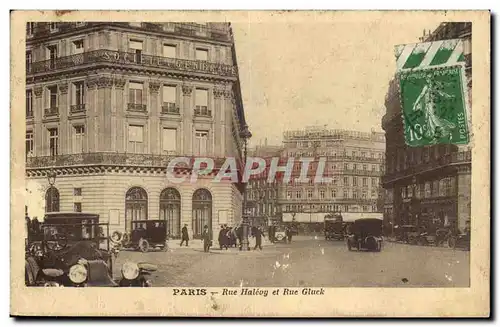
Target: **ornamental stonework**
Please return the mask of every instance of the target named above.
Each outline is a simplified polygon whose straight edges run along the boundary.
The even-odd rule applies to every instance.
[[[126,83],[126,79],[122,78],[115,78],[114,80],[114,84],[117,89],[124,89],[124,87]]]
[[[191,85],[187,85],[185,84],[183,85],[182,86],[182,91],[184,95],[189,96],[192,94],[193,88]]]
[[[152,93],[158,93],[160,88],[160,85],[162,85],[158,82],[149,82],[149,86],[151,94]]]
[[[43,93],[43,88],[41,87],[36,87],[35,86],[34,91],[36,97],[41,97]]]
[[[221,98],[224,94],[224,89],[222,87],[218,86],[213,89],[213,93],[215,98]]]
[[[103,77],[99,77],[97,81],[97,86],[99,89],[104,88],[111,88],[113,84],[113,79],[109,77],[101,76]]]
[[[62,83],[58,85],[59,90],[61,94],[67,94],[68,90],[68,83]]]

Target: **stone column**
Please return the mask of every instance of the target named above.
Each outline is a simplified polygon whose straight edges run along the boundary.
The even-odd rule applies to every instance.
[[[97,83],[97,100],[96,115],[98,123],[98,126],[95,134],[97,138],[96,149],[99,151],[111,151],[111,139],[113,132],[111,125],[111,91],[113,84],[113,79],[109,76],[100,76]]]
[[[91,153],[96,151],[97,147],[96,146],[97,139],[96,138],[96,119],[97,93],[97,83],[98,81],[97,76],[90,76],[86,82],[87,86],[86,105],[87,121],[86,125],[87,129],[87,151]]]
[[[471,170],[470,163],[459,167],[458,166],[456,188],[457,186],[457,218],[458,228],[463,231],[466,226],[466,222],[471,220]]]
[[[223,157],[224,155],[223,151],[224,147],[224,139],[222,138],[223,134],[222,130],[223,128],[224,117],[224,113],[222,105],[222,99],[221,99],[224,94],[224,90],[221,86],[217,86],[213,89],[214,99],[214,143],[215,147],[213,150],[213,155],[216,157]]]
[[[58,110],[61,124],[60,125],[60,150],[59,148],[60,154],[65,154],[72,153],[72,141],[72,128],[70,123],[67,118],[68,117],[70,101],[68,101],[68,83],[69,82],[65,81],[58,84],[59,93]]]
[[[238,142],[235,140],[233,140],[232,129],[232,124],[234,112],[236,104],[234,100],[232,91],[229,87],[224,90],[224,102],[222,118],[221,125],[222,135],[221,142],[224,146],[221,150],[224,156],[231,156],[236,154],[231,151],[233,148],[233,142]]]
[[[183,98],[182,105],[182,110],[184,141],[184,154],[189,155],[193,155],[193,146],[192,142],[193,138],[193,113],[194,109],[192,103],[191,97],[193,90],[193,85],[183,84],[182,87]]]
[[[161,154],[162,145],[161,142],[161,135],[159,119],[159,103],[158,98],[159,96],[160,82],[156,81],[149,81],[150,98],[150,102],[148,110],[150,111],[149,116],[153,119],[150,119],[150,136],[149,140],[150,148],[150,152],[154,154]]]
[[[112,121],[114,121],[115,129],[115,135],[113,135],[114,140],[115,144],[112,146],[112,150],[120,153],[125,153],[125,143],[124,124],[125,120],[124,116],[126,111],[124,99],[124,87],[126,83],[126,79],[122,77],[115,77],[114,82],[114,90],[115,108],[117,109],[112,112]]]
[[[33,105],[34,119],[34,132],[33,130],[34,136],[34,151],[35,155],[40,156],[45,155],[44,150],[44,139],[42,121],[44,113],[44,105],[42,96],[43,94],[43,87],[39,86],[34,87],[34,92],[35,100]]]

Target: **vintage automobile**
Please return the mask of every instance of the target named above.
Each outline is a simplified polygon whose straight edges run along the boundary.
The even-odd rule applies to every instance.
[[[287,242],[286,227],[285,225],[281,224],[277,224],[275,227],[274,237],[274,241],[277,242]]]
[[[413,244],[417,244],[418,237],[419,237],[421,233],[419,231],[416,225],[401,225],[401,226],[397,226],[397,240],[404,243]]]
[[[151,282],[145,276],[144,269],[139,268],[138,263],[137,275],[134,269],[129,269],[135,265],[129,262],[121,268],[122,276],[113,279],[113,260],[119,252],[111,241],[109,236],[109,225],[105,223],[100,223],[98,214],[68,212],[47,213],[43,222],[35,228],[30,226],[26,243],[25,272],[25,281],[27,286],[65,287],[86,287],[151,286]],[[148,266],[149,271],[154,271],[153,266],[142,262],[141,266]]]
[[[118,286],[112,278],[113,258],[116,254],[109,243],[108,237],[109,227],[108,223],[99,223],[99,216],[95,214],[68,212],[47,213],[43,222],[38,227],[38,231],[30,227],[26,244],[25,280],[27,286],[72,286],[76,287],[89,286]]]
[[[424,231],[417,236],[416,243],[419,245],[430,245],[439,246],[448,242],[449,237],[451,232],[447,229],[443,228],[439,228],[434,231],[435,232],[430,232]]]
[[[113,238],[115,241],[121,237],[121,243],[124,248],[130,248],[144,252],[148,252],[151,248],[158,248],[162,250],[168,250],[166,220],[137,220],[132,222],[132,230],[130,234],[126,233],[122,235],[118,233],[113,233]]]
[[[351,227],[349,230],[349,234],[347,237],[347,247],[350,252],[354,247],[359,251],[363,249],[371,251],[381,252],[383,240],[382,237],[382,220],[374,218],[363,218],[355,220]]]
[[[344,240],[344,225],[343,220],[341,214],[327,214],[324,219],[324,228],[325,240]]]

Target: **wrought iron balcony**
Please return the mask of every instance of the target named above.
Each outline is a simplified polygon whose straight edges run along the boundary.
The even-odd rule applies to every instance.
[[[161,113],[164,114],[180,114],[180,110],[179,107],[177,107],[175,103],[164,102],[162,106],[162,110]]]
[[[85,104],[77,104],[75,105],[71,105],[70,108],[70,112],[73,113],[79,113],[84,112],[86,111]]]
[[[210,109],[206,106],[196,106],[194,110],[194,115],[197,116],[212,117],[212,113],[211,109]]]
[[[165,155],[136,154],[132,153],[117,153],[104,152],[100,153],[90,153],[72,154],[52,156],[45,156],[27,157],[26,168],[66,167],[71,166],[102,165],[123,165],[136,166],[159,167],[166,168],[170,161],[179,156],[173,155],[169,156]],[[212,158],[214,161],[214,167],[221,167],[226,159],[224,158]],[[175,167],[190,167],[196,158],[192,157],[189,166],[179,162]]]
[[[440,157],[436,159],[432,159],[428,162],[417,164],[412,164],[412,166],[404,170],[393,173],[389,173],[382,177],[382,183],[386,183],[413,176],[422,173],[444,168],[445,167],[453,165],[466,164],[471,164],[471,151],[462,151],[460,152],[454,152]]]
[[[136,103],[128,103],[127,107],[129,111],[135,111],[142,112],[146,112],[147,110],[146,104]]]
[[[137,62],[135,53],[126,52],[102,49],[92,51],[32,63],[31,68],[26,74],[36,74],[77,67],[88,66],[101,63],[119,66],[127,65],[160,68],[185,72],[208,74],[220,76],[237,77],[237,72],[236,67],[231,65],[201,61],[171,58],[141,54],[141,59],[139,64]]]
[[[55,116],[59,115],[58,107],[53,107],[49,108],[45,108],[44,112],[44,116],[46,117]]]

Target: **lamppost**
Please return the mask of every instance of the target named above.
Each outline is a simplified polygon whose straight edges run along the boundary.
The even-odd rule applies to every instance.
[[[55,182],[57,175],[54,169],[52,167],[47,174],[47,176],[48,182],[51,188],[54,184],[55,184]]]
[[[242,222],[242,243],[239,250],[250,251],[248,236],[249,227],[248,214],[246,209],[247,203],[247,181],[243,181],[244,183],[243,197]],[[244,163],[243,167],[247,166],[246,165],[247,159],[247,147],[248,141],[252,136],[252,135],[248,128],[246,123],[240,133],[240,137],[244,140]]]

